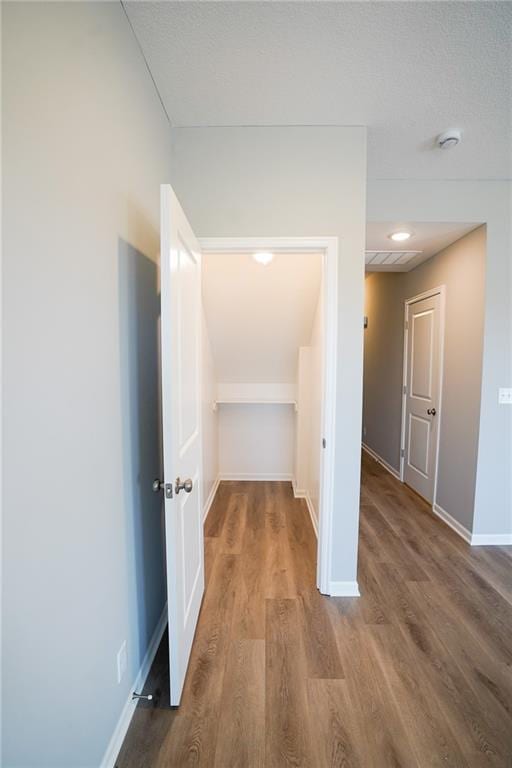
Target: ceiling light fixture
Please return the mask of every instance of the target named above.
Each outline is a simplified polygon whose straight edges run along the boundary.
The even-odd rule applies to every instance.
[[[389,238],[397,242],[402,242],[407,240],[411,237],[411,233],[406,231],[398,231],[389,235]]]
[[[270,252],[257,252],[253,254],[253,259],[258,263],[265,266],[269,264],[274,258],[274,254]]]

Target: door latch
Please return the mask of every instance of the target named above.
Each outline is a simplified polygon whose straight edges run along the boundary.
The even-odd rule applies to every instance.
[[[165,483],[158,478],[154,478],[152,485],[152,489],[154,493],[164,490],[165,496],[168,500],[173,498],[173,486],[169,483]]]

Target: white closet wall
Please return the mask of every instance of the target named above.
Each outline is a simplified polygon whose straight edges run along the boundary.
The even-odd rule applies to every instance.
[[[310,394],[311,422],[310,437],[308,455],[309,476],[308,481],[308,494],[312,507],[312,513],[318,525],[319,515],[320,460],[322,434],[322,400],[323,378],[323,345],[324,333],[323,322],[323,305],[322,296],[320,295],[317,306],[310,344],[311,352],[311,371]]]
[[[295,436],[295,417],[293,405],[269,404],[230,404],[221,406],[219,424],[219,467],[221,479],[247,479],[292,480]]]
[[[279,253],[267,267],[256,263],[250,253],[228,254],[217,253],[203,255],[203,302],[217,380],[211,403],[216,410],[218,419],[218,472],[220,479],[247,479],[294,480],[296,456],[297,358],[299,348],[310,344],[321,279],[322,258],[320,254],[294,253]],[[205,448],[205,455],[213,450]]]
[[[294,492],[296,496],[307,497],[309,486],[309,449],[311,433],[311,348],[309,345],[299,348],[297,371],[297,390],[296,434],[294,472]]]
[[[297,401],[294,488],[295,495],[306,498],[315,526],[318,530],[320,491],[320,465],[322,434],[323,351],[324,330],[323,325],[323,298],[320,290],[314,318],[309,345],[300,348],[298,356],[297,377]]]
[[[202,318],[202,365],[203,369],[202,396],[202,428],[203,450],[203,508],[206,513],[209,508],[213,495],[216,489],[219,472],[218,449],[218,415],[213,406],[216,396],[216,383],[215,368],[210,339],[204,313],[203,311]]]

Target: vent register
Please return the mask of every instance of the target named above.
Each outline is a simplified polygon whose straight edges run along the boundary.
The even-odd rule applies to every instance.
[[[417,256],[423,251],[413,250],[365,250],[365,262],[366,266],[396,266],[406,264]]]

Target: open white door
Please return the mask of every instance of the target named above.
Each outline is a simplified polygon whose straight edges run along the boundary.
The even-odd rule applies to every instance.
[[[185,215],[170,185],[161,185],[161,330],[163,449],[164,478],[159,487],[164,490],[170,669],[170,705],[179,705],[204,589],[204,559],[201,488],[201,390],[200,386],[201,316],[201,255],[199,246]]]

